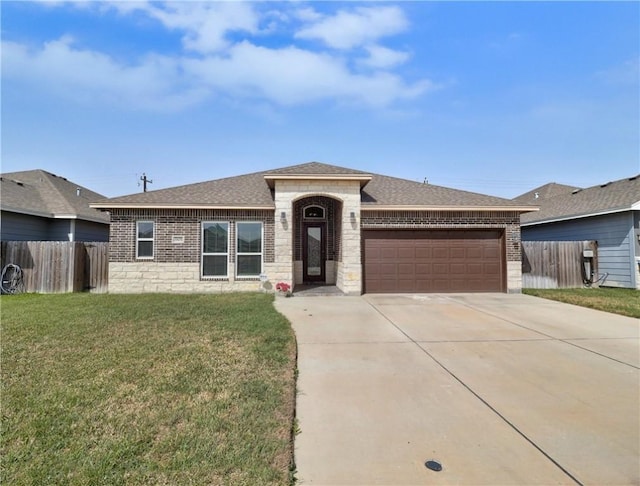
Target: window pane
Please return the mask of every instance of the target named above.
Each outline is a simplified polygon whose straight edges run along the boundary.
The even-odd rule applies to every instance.
[[[153,222],[138,222],[138,238],[153,238]]]
[[[203,253],[227,253],[228,237],[228,223],[204,223],[204,244]]]
[[[215,255],[213,256],[203,256],[203,276],[227,276],[227,255]]]
[[[238,276],[259,276],[262,270],[261,266],[262,256],[260,255],[238,255],[237,259],[238,263],[237,266],[238,270],[237,272]]]
[[[139,241],[138,244],[138,257],[153,257],[153,241]]]
[[[262,253],[262,223],[238,223],[237,226],[238,238],[237,253]]]
[[[316,206],[312,206],[304,209],[304,217],[307,218],[324,218],[324,209],[321,207]]]

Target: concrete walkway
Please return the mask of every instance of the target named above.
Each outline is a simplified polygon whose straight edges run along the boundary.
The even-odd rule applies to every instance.
[[[640,484],[640,324],[637,320],[522,295],[472,294],[463,295],[370,296],[360,297],[298,297],[277,300],[276,307],[292,321],[299,345],[299,370],[297,412],[301,433],[296,437],[295,455],[300,485],[392,485],[463,484],[467,485]],[[438,472],[425,468],[426,460],[437,460],[443,468]]]

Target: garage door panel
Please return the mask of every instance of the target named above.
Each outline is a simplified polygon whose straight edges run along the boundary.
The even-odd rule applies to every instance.
[[[384,247],[380,248],[379,257],[377,257],[383,260],[392,259],[398,258],[397,257],[397,249],[392,247]]]
[[[365,245],[365,253],[367,257],[367,260],[371,262],[380,260],[380,249],[371,245]]]
[[[415,252],[415,248],[413,247],[408,248],[406,247],[401,247],[396,251],[399,251],[397,255],[399,259],[404,259],[413,261],[416,257]]]
[[[500,265],[497,263],[486,263],[484,264],[483,265],[483,274],[486,275],[492,275],[499,276],[500,274]]]
[[[469,288],[468,281],[468,279],[454,278],[449,279],[449,284],[451,291],[456,291],[456,289],[463,289],[461,288],[467,289]]]
[[[466,273],[471,277],[473,277],[479,275],[483,275],[484,266],[483,263],[478,261],[477,263],[468,263],[466,266]]]
[[[434,263],[432,266],[432,271],[433,275],[445,275],[449,273],[449,264],[447,263]]]
[[[498,248],[485,247],[484,249],[483,247],[483,257],[486,259],[499,259],[500,255],[500,252]]]
[[[434,247],[432,251],[432,257],[435,259],[449,259],[449,248],[445,247]]]
[[[364,276],[365,292],[464,292],[505,291],[505,259],[501,232],[493,230],[481,231],[455,230],[425,230],[423,231],[386,231],[382,233],[373,231],[364,231]]]
[[[415,255],[417,259],[423,259],[427,260],[433,258],[432,253],[432,248],[419,245],[416,245],[415,251]]]
[[[415,291],[417,292],[424,293],[428,293],[433,292],[432,287],[432,282],[431,280],[427,280],[418,279],[416,282]]]
[[[392,263],[381,263],[377,266],[379,266],[379,273],[382,278],[389,278],[390,276],[395,277],[398,275],[398,269],[396,264]]]
[[[452,263],[449,268],[450,273],[453,275],[465,275],[467,272],[467,265],[463,263]]]
[[[433,270],[432,269],[432,265],[427,263],[419,263],[415,265],[415,270],[416,278],[424,278],[424,276],[427,276],[431,274]]]
[[[466,247],[465,250],[465,258],[468,259],[482,259],[484,254],[484,249],[480,246],[476,246],[478,247]]]
[[[400,278],[405,278],[409,277],[414,280],[415,270],[414,264],[410,263],[399,263],[397,266],[399,277]]]
[[[452,292],[451,288],[450,281],[449,279],[434,279],[432,282],[432,292]]]

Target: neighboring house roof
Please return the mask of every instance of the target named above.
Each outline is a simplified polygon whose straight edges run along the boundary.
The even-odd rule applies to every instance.
[[[536,213],[523,214],[521,218],[522,225],[532,225],[585,217],[634,210],[640,210],[640,175],[583,189],[577,188],[569,192],[563,192],[551,197],[539,199],[540,211]],[[514,199],[526,202],[521,200],[526,194]]]
[[[567,194],[577,189],[582,189],[576,186],[572,186],[551,182],[516,197],[512,200],[526,204],[539,205],[544,200],[562,194]]]
[[[91,207],[105,209],[121,207],[151,208],[155,207],[224,208],[248,208],[275,209],[273,190],[275,180],[291,179],[352,180],[359,181],[362,188],[362,209],[384,209],[388,208],[411,209],[486,209],[520,211],[526,211],[535,209],[510,200],[437,186],[315,162],[303,164],[267,171],[142,193],[108,199],[94,203]]]
[[[104,196],[72,182],[64,178],[42,170],[34,170],[6,173],[0,174],[0,208],[5,211],[50,218],[79,219],[108,224],[110,219],[108,215],[89,206],[90,202],[103,198]]]

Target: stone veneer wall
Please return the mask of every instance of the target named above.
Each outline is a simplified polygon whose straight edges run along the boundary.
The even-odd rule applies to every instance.
[[[345,294],[359,295],[362,291],[361,274],[362,276],[360,245],[360,228],[358,220],[350,221],[350,212],[360,215],[360,181],[306,180],[275,180],[275,191],[276,215],[284,211],[287,216],[287,221],[283,223],[278,221],[275,226],[275,263],[270,269],[270,277],[274,276],[275,280],[295,284],[294,277],[299,272],[297,263],[294,273],[294,225],[297,219],[293,217],[296,202],[301,199],[310,200],[315,196],[330,197],[342,203],[342,211],[336,211],[336,259],[336,284]]]
[[[268,210],[146,209],[142,210],[114,209],[111,213],[109,264],[109,291],[114,293],[127,292],[217,292],[239,290],[258,290],[262,287],[258,279],[235,279],[235,273],[235,227],[236,221],[259,221],[263,223],[263,272],[273,265],[275,256],[274,245],[274,211]],[[230,239],[229,252],[229,278],[201,277],[201,225],[202,221],[214,221],[229,222]],[[155,221],[154,255],[153,259],[135,259],[136,221]],[[174,236],[184,237],[182,243],[171,242]]]
[[[511,293],[520,293],[522,286],[520,216],[518,212],[502,211],[383,211],[367,210],[362,212],[361,225],[362,229],[495,229],[503,229],[505,236],[507,291]]]

